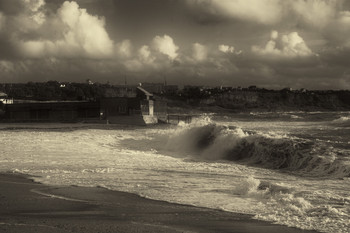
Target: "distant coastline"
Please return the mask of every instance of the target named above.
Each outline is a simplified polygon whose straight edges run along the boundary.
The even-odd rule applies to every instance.
[[[192,112],[194,113],[199,112],[265,112],[292,111],[303,111],[307,112],[316,111],[350,111],[350,91],[306,91],[306,92],[287,90],[280,90],[280,91],[260,89],[250,90],[252,89],[238,90],[224,90],[216,89],[216,93],[212,94],[185,96],[183,97],[165,96],[166,101],[168,104],[168,112],[181,112],[185,113]]]
[[[143,83],[141,87],[154,95],[154,100],[166,101],[168,114],[199,114],[205,112],[266,112],[289,111],[350,111],[350,90],[305,90],[307,89],[294,90],[290,88],[285,88],[281,90],[270,90],[253,86],[245,88],[239,87],[221,87],[185,86],[181,89],[175,85],[168,85],[161,83]],[[64,101],[93,102],[104,98],[117,97],[131,98],[130,94],[135,93],[136,85],[114,85],[86,82],[88,83],[74,83],[51,81],[39,83],[32,83],[0,84],[0,92],[6,93],[7,97],[15,102],[18,101]],[[3,105],[0,100],[0,109],[3,109]]]

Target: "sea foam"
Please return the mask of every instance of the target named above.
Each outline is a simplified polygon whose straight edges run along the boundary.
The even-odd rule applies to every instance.
[[[350,176],[350,164],[345,161],[344,158],[337,156],[338,152],[333,148],[316,141],[292,137],[285,135],[277,135],[262,132],[246,131],[238,127],[220,125],[213,123],[209,120],[205,120],[191,124],[181,125],[173,132],[165,146],[166,149],[172,151],[178,155],[191,155],[198,159],[212,160],[214,161],[219,160],[234,161],[245,164],[272,169],[280,169],[293,172],[298,171],[304,175],[344,177]]]

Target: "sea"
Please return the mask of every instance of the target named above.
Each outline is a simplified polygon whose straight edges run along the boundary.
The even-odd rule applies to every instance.
[[[298,228],[330,233],[348,233],[350,228],[350,112],[256,112],[248,113],[204,114],[192,119],[191,123],[180,122],[176,125],[158,125],[143,127],[120,126],[92,127],[45,127],[32,125],[28,127],[1,126],[0,135],[0,172],[24,173],[45,184],[62,186],[73,185],[92,187],[100,186],[108,189],[128,192],[152,199],[251,215],[256,219]]]

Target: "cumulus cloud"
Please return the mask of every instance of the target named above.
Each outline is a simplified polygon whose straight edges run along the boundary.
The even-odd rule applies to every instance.
[[[30,33],[34,30],[36,30],[43,25],[46,19],[45,10],[45,0],[3,0],[0,3],[0,8],[2,12],[7,18],[6,24],[8,24],[8,29],[10,29],[11,33],[15,31],[17,33]]]
[[[148,64],[152,64],[155,60],[155,58],[151,53],[150,47],[146,45],[142,46],[138,51],[138,57],[141,62]]]
[[[142,45],[137,51],[136,55],[124,62],[124,65],[129,72],[142,72],[145,74],[162,74],[162,75],[171,73],[174,74],[181,74],[181,77],[189,77],[208,78],[215,73],[227,75],[231,72],[237,72],[237,67],[232,63],[236,54],[229,52],[233,51],[233,47],[229,45],[226,49],[228,53],[218,51],[218,45],[214,46],[209,44],[202,44],[197,42],[190,45],[186,48],[177,53],[178,47],[171,38],[170,36],[165,35],[163,36],[157,36],[151,41],[150,45]],[[162,47],[165,43],[167,46]],[[156,41],[160,43],[155,43]]]
[[[270,39],[264,47],[258,46],[252,46],[252,52],[259,55],[267,55],[283,57],[289,58],[310,56],[314,54],[311,50],[306,44],[303,38],[299,36],[298,32],[292,32],[288,34],[284,35],[280,37],[277,31],[272,31],[271,34]]]
[[[133,45],[132,44],[130,40],[123,40],[123,41],[117,44],[116,47],[116,51],[119,57],[124,58],[128,58],[132,56]]]
[[[192,47],[192,57],[195,61],[200,62],[205,61],[207,58],[208,53],[208,49],[203,45],[199,43],[194,43]]]
[[[234,53],[235,50],[233,46],[230,46],[222,44],[223,45],[219,45],[218,47],[218,50],[224,53]]]
[[[30,58],[53,57],[70,58],[81,57],[97,59],[111,57],[114,52],[114,42],[110,39],[105,27],[105,18],[89,14],[86,9],[81,9],[76,2],[65,1],[55,14],[45,14],[45,4],[44,0],[20,0],[23,10],[10,16],[10,30],[6,32],[19,56]],[[125,48],[120,52],[127,53]],[[124,42],[123,47],[127,46]]]
[[[202,44],[198,42],[194,43],[186,49],[184,49],[182,54],[180,54],[179,61],[179,66],[175,67],[174,69],[188,77],[198,78],[204,81],[210,81],[211,78],[223,76],[228,77],[234,73],[238,73],[239,69],[235,63],[238,58],[237,54],[233,52],[232,54],[233,46],[223,46],[226,52],[218,51],[220,46],[212,43]]]
[[[166,55],[171,59],[175,59],[178,55],[177,50],[178,52],[179,47],[175,44],[172,38],[173,37],[167,36],[169,35],[167,35],[161,36],[155,36],[152,42],[152,46],[154,49],[162,54]]]
[[[38,24],[40,24],[44,23],[45,19],[45,15],[42,11],[41,8],[45,5],[45,1],[43,0],[23,0],[24,3],[27,9],[30,13],[29,17]]]
[[[155,36],[151,41],[150,45],[144,45],[139,48],[135,54],[127,59],[123,63],[127,70],[133,72],[145,72],[147,73],[152,72],[163,72],[172,68],[174,62],[179,62],[179,53],[177,52],[179,48],[174,42],[172,38],[168,34],[163,36]]]
[[[271,40],[276,40],[277,39],[279,35],[278,31],[274,30],[272,31],[271,32],[271,36],[270,34]]]
[[[297,32],[293,32],[287,35],[283,35],[282,40],[282,53],[288,56],[308,56],[313,54],[312,52],[306,44],[303,38],[300,37]]]
[[[124,66],[125,66],[127,70],[135,72],[136,71],[144,71],[152,69],[153,70],[158,68],[159,69],[160,67],[158,63],[157,65],[156,59],[157,59],[152,53],[151,48],[147,45],[143,45],[138,50],[136,56],[129,59],[124,62]]]

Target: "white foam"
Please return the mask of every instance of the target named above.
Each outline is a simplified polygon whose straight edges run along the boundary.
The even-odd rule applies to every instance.
[[[341,123],[350,121],[350,117],[344,116],[341,117],[337,119],[333,120],[333,122],[337,123]]]
[[[203,148],[198,152],[208,155],[222,154],[236,145],[242,145],[242,140],[253,145],[256,158],[265,157],[270,147],[284,146],[284,142],[290,142],[290,137],[280,137],[280,133],[290,130],[294,124],[297,129],[305,128],[300,123],[278,123],[277,127],[264,122],[251,122],[252,133],[245,131],[242,123],[241,127],[224,127],[203,121],[197,126],[186,124],[176,127],[143,128],[131,130],[81,130],[66,132],[37,131],[33,130],[19,131],[0,131],[0,139],[2,143],[0,158],[0,171],[18,171],[37,176],[36,180],[46,183],[60,185],[102,186],[116,190],[131,192],[154,199],[244,213],[256,214],[256,218],[301,228],[333,233],[342,232],[349,228],[350,200],[347,196],[350,191],[350,179],[334,179],[314,177],[308,178],[290,175],[273,170],[247,166],[221,160],[213,161],[187,159],[194,154],[190,150],[186,151],[185,157],[176,158],[172,152],[162,150],[168,135],[172,135],[179,140],[171,141],[169,146],[174,146],[175,153],[187,143],[191,144],[198,132],[206,132],[210,135],[216,134],[209,147]],[[328,157],[324,154],[325,158],[315,157],[315,164],[325,161],[324,166],[337,161],[337,154]],[[264,132],[271,131],[271,138],[255,132],[259,131]],[[275,127],[280,129],[274,137]],[[323,150],[313,152],[318,156]],[[289,147],[282,147],[281,151],[286,151]],[[288,144],[292,150],[295,144]],[[307,127],[319,127],[315,124]],[[246,121],[245,125],[251,125]]]

